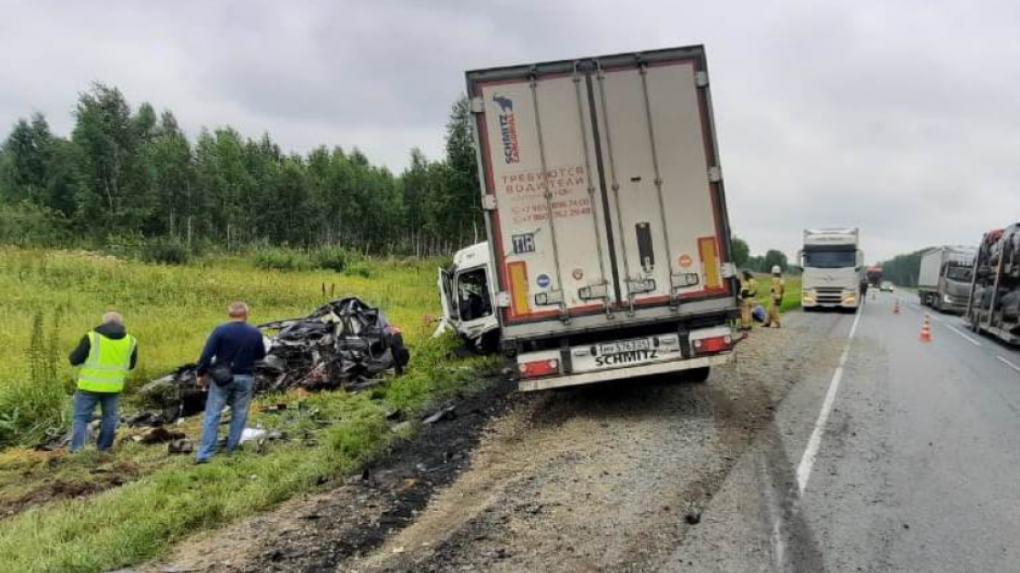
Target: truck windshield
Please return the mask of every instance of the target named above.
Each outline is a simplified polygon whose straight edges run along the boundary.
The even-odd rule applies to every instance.
[[[461,319],[465,321],[475,320],[492,314],[492,310],[487,281],[486,270],[483,268],[458,274],[456,279],[459,299],[458,304]]]
[[[817,268],[843,268],[856,266],[856,252],[852,250],[806,250],[804,253],[804,267]]]
[[[952,266],[947,267],[946,274],[946,278],[950,280],[965,282],[970,282],[972,277],[972,269],[969,267],[952,265]]]

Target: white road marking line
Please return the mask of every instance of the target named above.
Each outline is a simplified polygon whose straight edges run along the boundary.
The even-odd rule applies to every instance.
[[[785,547],[785,541],[784,541],[780,518],[773,517],[773,526],[770,539],[772,550],[773,563],[776,567],[776,570],[785,570],[786,566]]]
[[[972,344],[979,347],[982,346],[980,342],[974,338],[966,334],[962,331],[952,325],[946,324],[946,327]]]
[[[1007,359],[1001,356],[996,355],[996,358],[1002,362],[1015,371],[1020,372],[1020,367]]]
[[[859,308],[848,336],[847,342],[831,381],[818,418],[796,471],[799,494],[803,495],[819,450],[823,432],[834,403],[848,357],[852,342],[862,315]]]

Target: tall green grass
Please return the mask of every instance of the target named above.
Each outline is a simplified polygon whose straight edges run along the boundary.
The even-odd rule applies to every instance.
[[[139,366],[129,377],[128,394],[145,382],[166,373],[181,364],[196,361],[205,338],[214,326],[225,319],[225,308],[231,300],[242,299],[251,304],[253,323],[305,315],[331,298],[354,294],[384,309],[391,322],[404,327],[410,346],[418,341],[423,316],[439,312],[433,281],[434,266],[429,262],[357,261],[367,272],[341,275],[332,270],[285,272],[261,269],[247,259],[225,257],[201,259],[183,266],[166,266],[87,253],[0,248],[0,387],[0,417],[0,447],[37,440],[41,431],[36,422],[50,428],[66,414],[60,407],[60,390],[73,388],[73,371],[66,358],[86,331],[96,326],[105,311],[115,309],[124,314],[127,328],[139,341]],[[32,347],[33,323],[40,314],[43,318],[52,366],[47,380],[33,379],[31,361],[26,358]]]

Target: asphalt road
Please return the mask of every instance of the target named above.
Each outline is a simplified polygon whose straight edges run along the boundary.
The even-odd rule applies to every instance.
[[[770,425],[732,471],[705,512],[704,525],[690,532],[661,571],[928,572],[1014,572],[1020,570],[1020,367],[1020,352],[970,332],[959,318],[932,313],[932,343],[919,341],[924,312],[909,293],[881,293],[857,315],[843,315],[832,332],[844,346],[844,352],[825,377],[801,380],[788,394]],[[805,314],[803,320],[831,320],[831,315]],[[891,311],[896,298],[900,299],[900,315]]]

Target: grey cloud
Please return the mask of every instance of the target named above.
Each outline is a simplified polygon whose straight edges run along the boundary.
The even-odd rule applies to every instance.
[[[707,45],[718,129],[733,225],[757,253],[776,246],[793,255],[805,226],[860,225],[869,260],[933,244],[976,242],[982,232],[1020,218],[1020,164],[1014,157],[1020,141],[1020,77],[1013,72],[1020,49],[1020,8],[1005,0],[966,4],[939,1],[824,3],[798,1],[713,3],[505,0],[490,2],[397,0],[326,2],[215,2],[131,3],[108,0],[88,3],[13,1],[0,6],[0,137],[17,118],[41,110],[59,132],[69,130],[76,95],[95,79],[120,86],[130,100],[172,109],[192,134],[202,126],[234,125],[251,137],[268,131],[286,148],[303,151],[319,144],[361,147],[373,159],[400,170],[412,145],[435,157],[442,153],[442,135],[450,103],[462,92],[465,69],[696,43]]]

